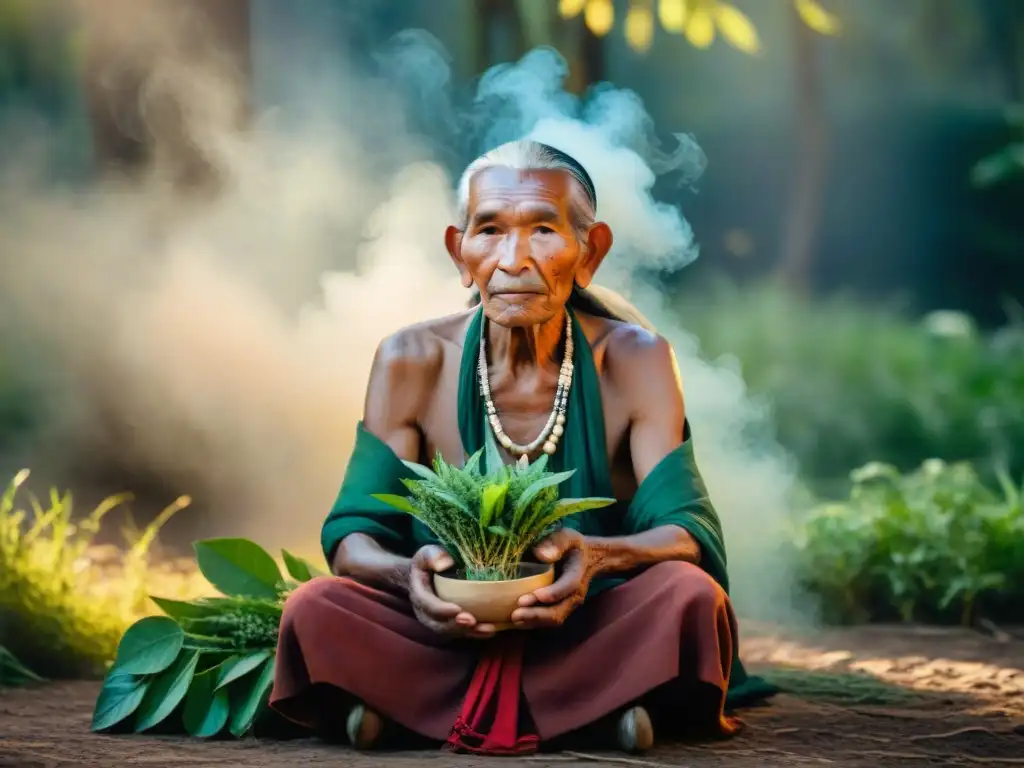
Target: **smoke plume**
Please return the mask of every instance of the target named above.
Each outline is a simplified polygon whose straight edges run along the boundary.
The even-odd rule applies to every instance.
[[[628,296],[672,343],[678,356],[700,464],[725,525],[735,595],[740,609],[788,616],[791,578],[780,548],[794,471],[775,443],[754,436],[766,418],[732,369],[707,363],[648,274],[682,268],[698,256],[693,234],[679,210],[651,197],[656,177],[667,171],[689,183],[700,176],[706,160],[693,138],[680,134],[669,149],[660,149],[648,114],[636,94],[607,85],[581,100],[563,91],[566,64],[554,51],[540,50],[484,74],[467,104],[455,97],[448,60],[437,42],[421,32],[403,32],[376,51],[376,71],[365,72],[340,56],[331,67],[281,73],[272,38],[256,48],[256,83],[270,70],[289,95],[287,103],[255,103],[255,118],[238,131],[230,81],[219,75],[214,59],[146,43],[179,19],[152,19],[133,27],[135,57],[149,57],[141,114],[159,140],[152,171],[143,181],[109,181],[59,189],[39,171],[46,140],[8,134],[1,143],[19,148],[0,181],[0,245],[5,271],[0,290],[0,321],[32,344],[44,366],[49,420],[30,448],[30,460],[46,467],[116,467],[120,475],[159,478],[168,496],[189,492],[203,503],[181,514],[193,535],[246,535],[272,546],[315,552],[319,526],[338,489],[361,413],[371,358],[380,339],[406,324],[460,310],[468,299],[443,248],[443,230],[452,219],[454,175],[471,155],[508,139],[531,136],[570,152],[588,168],[597,187],[600,217],[611,225],[617,242],[597,281]],[[218,171],[217,194],[181,196],[169,169],[184,140]],[[173,114],[160,108],[168,99],[188,108]]]

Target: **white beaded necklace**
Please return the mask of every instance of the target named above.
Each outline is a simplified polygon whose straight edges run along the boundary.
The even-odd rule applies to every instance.
[[[520,445],[511,440],[505,432],[492,399],[488,375],[486,349],[486,316],[481,330],[478,365],[481,395],[484,399],[489,423],[497,440],[505,449],[522,457],[532,453],[542,444],[544,453],[551,455],[556,451],[559,440],[564,432],[565,416],[573,372],[573,357],[574,349],[571,319],[567,310],[565,326],[566,330],[565,355],[561,365],[552,411],[541,433],[528,445]]]

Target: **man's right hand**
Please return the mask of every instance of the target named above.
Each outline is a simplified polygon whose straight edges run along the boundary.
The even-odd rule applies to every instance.
[[[454,560],[442,547],[434,545],[427,545],[418,550],[413,558],[410,570],[409,597],[416,616],[421,623],[439,634],[477,638],[488,638],[493,636],[495,632],[494,626],[489,624],[478,624],[474,616],[464,611],[457,605],[440,599],[434,590],[433,581],[434,574],[447,570],[454,565]]]

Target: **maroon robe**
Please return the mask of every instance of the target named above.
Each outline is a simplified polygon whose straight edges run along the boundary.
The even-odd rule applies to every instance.
[[[407,599],[343,578],[321,577],[298,588],[287,600],[281,627],[271,707],[290,720],[322,732],[343,732],[349,707],[357,701],[418,735],[438,742],[451,741],[466,750],[490,754],[530,752],[539,743],[575,732],[632,704],[646,705],[659,735],[732,735],[739,725],[723,713],[732,665],[736,621],[726,593],[703,569],[687,563],[667,562],[655,565],[623,584],[591,597],[558,629],[507,631],[490,640],[447,639],[436,634],[417,621]],[[316,692],[326,687],[339,695],[327,699]],[[473,705],[487,701],[489,712],[474,711]]]

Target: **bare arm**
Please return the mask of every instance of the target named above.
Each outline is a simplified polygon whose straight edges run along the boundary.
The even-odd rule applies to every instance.
[[[630,420],[630,449],[636,482],[640,485],[665,456],[681,445],[685,418],[685,407],[680,374],[672,347],[664,338],[644,330],[629,328],[623,329],[610,362],[631,407]],[[589,537],[586,542],[593,572],[621,572],[660,562],[676,560],[699,563],[701,554],[699,545],[687,531],[677,525],[665,525],[630,536],[616,537]]]
[[[624,353],[628,365],[616,367],[623,372],[623,385],[632,408],[630,420],[630,449],[636,482],[639,486],[662,460],[681,445],[685,419],[685,407],[681,379],[672,346],[663,338],[645,331],[633,331]],[[593,547],[597,570],[601,572],[630,571],[637,567],[672,560],[699,563],[701,555],[700,546],[688,531],[676,525],[665,525],[631,536],[594,540]]]
[[[408,592],[411,559],[392,553],[377,543],[375,539],[363,533],[352,533],[343,539],[336,550],[332,565],[332,571],[335,575],[349,577],[362,583],[391,591]]]
[[[364,427],[389,446],[401,460],[418,461],[420,457],[421,437],[419,418],[440,365],[440,348],[407,329],[384,340],[376,351],[368,383],[363,418]],[[337,548],[331,565],[334,575],[351,577],[361,582],[384,588],[408,591],[411,559],[390,552],[368,535],[356,533],[345,537]]]

